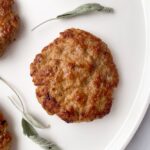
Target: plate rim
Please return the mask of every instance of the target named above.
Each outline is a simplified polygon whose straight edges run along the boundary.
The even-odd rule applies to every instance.
[[[150,81],[148,74],[150,74],[150,67],[148,70],[148,68],[150,65],[150,59],[149,61],[150,55],[150,50],[149,52],[150,46],[150,42],[149,44],[150,36],[150,19],[148,15],[148,9],[146,3],[149,3],[145,1],[147,0],[141,0],[141,4],[143,9],[144,19],[145,24],[146,46],[146,53],[144,65],[143,75],[142,80],[140,84],[140,88],[138,90],[138,94],[137,94],[135,99],[143,99],[137,103],[134,101],[127,118],[124,122],[121,128],[115,136],[110,143],[105,149],[106,150],[124,150],[127,146],[131,140],[138,129],[143,120],[148,108],[150,104],[149,95],[150,97]],[[136,109],[138,104],[141,108],[139,109],[138,110],[139,113],[137,118],[136,116],[134,120],[133,119],[133,112],[136,113],[137,109]],[[128,127],[127,125],[128,122]],[[147,80],[148,78],[149,80]],[[140,103],[141,102],[143,103]]]

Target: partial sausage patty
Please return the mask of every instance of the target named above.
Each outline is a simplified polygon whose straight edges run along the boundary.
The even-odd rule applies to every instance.
[[[16,34],[18,30],[19,26],[19,19],[17,15],[16,14],[13,9],[14,1],[15,0],[0,0],[0,56],[2,56],[7,47],[11,42],[15,40]]]
[[[37,97],[39,101],[42,105],[45,110],[51,115],[56,114],[66,122],[72,122],[91,121],[97,118],[100,118],[109,113],[112,105],[113,93],[115,87],[117,87],[119,79],[117,70],[115,65],[110,51],[106,44],[99,38],[85,31],[78,29],[72,28],[60,33],[60,37],[56,39],[46,47],[44,48],[40,54],[37,54],[33,62],[30,67],[31,73],[32,78],[34,83],[37,87],[36,92]]]
[[[1,112],[0,113],[0,150],[9,150],[10,149],[11,137],[10,133],[8,131],[8,126],[7,122],[4,118]]]

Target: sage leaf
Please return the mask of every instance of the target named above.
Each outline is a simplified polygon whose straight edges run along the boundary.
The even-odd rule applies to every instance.
[[[23,113],[23,118],[25,119],[31,124],[35,127],[38,128],[43,129],[51,127],[49,126],[51,125],[47,125],[47,126],[38,121],[36,120],[38,119],[36,119],[31,115],[28,113]]]
[[[37,132],[32,126],[32,125],[28,123],[25,119],[22,119],[22,126],[24,135],[25,135],[30,139],[41,147],[46,150],[60,150],[55,144],[49,141],[44,138],[40,137]]]
[[[24,135],[29,136],[27,137],[32,136],[37,136],[38,134],[34,128],[24,119],[22,119],[22,126]]]
[[[45,21],[39,24],[32,29],[32,31],[33,31],[42,25],[50,21],[58,19],[66,19],[82,15],[98,11],[109,13],[112,13],[114,11],[113,8],[107,7],[105,7],[98,3],[86,3],[88,4],[84,4],[78,7],[71,11],[69,11],[60,15],[59,14],[56,18],[52,18]]]
[[[87,3],[89,4],[84,4],[71,11],[68,12],[61,15],[58,15],[56,18],[60,19],[65,18],[63,19],[67,18],[70,18],[76,16],[83,15],[91,12],[98,11],[113,12],[113,9],[108,7],[105,7],[97,3]]]
[[[39,136],[30,136],[29,138],[34,142],[40,146],[42,148],[46,150],[61,150],[58,148],[59,147],[54,144],[43,138]]]

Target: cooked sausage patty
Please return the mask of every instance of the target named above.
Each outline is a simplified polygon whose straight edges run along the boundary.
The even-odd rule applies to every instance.
[[[11,137],[9,132],[8,131],[8,126],[6,121],[3,116],[1,112],[0,113],[0,150],[9,150],[10,149]]]
[[[0,56],[2,56],[7,47],[11,42],[15,40],[16,34],[18,30],[19,24],[19,19],[15,12],[14,12],[13,8],[14,0],[0,0]]]
[[[91,121],[97,118],[100,118],[109,113],[111,108],[112,102],[112,97],[114,89],[118,84],[118,73],[111,54],[109,49],[105,43],[99,38],[85,31],[78,29],[72,28],[60,33],[60,37],[56,39],[46,47],[42,51],[41,53],[36,56],[33,62],[30,67],[31,71],[31,75],[34,83],[37,87],[36,92],[37,97],[39,101],[47,112],[51,115],[56,114],[60,117],[67,122],[72,122]]]

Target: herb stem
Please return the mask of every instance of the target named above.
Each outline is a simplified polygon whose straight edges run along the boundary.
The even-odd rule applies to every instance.
[[[33,28],[32,31],[36,30],[37,28],[44,24],[53,20],[56,20],[58,18],[52,18],[47,20],[46,20],[42,22]]]
[[[11,89],[18,98],[19,101],[22,107],[23,111],[25,111],[25,108],[20,96],[19,95],[15,89],[4,79],[1,77],[0,76],[0,80],[7,85],[8,88]]]
[[[24,112],[14,101],[9,95],[8,97],[15,107],[22,113]]]
[[[8,96],[9,99],[12,103],[22,114],[23,118],[29,122],[34,126],[37,128],[41,128],[42,129],[51,127],[49,125],[47,126],[44,125],[38,121],[33,117],[31,117],[33,116],[29,114],[25,108],[24,104],[21,98],[14,88],[4,79],[1,77],[0,76],[0,81],[1,81],[6,85],[7,85],[8,88],[13,92],[15,96]],[[18,102],[19,100],[19,104]]]

